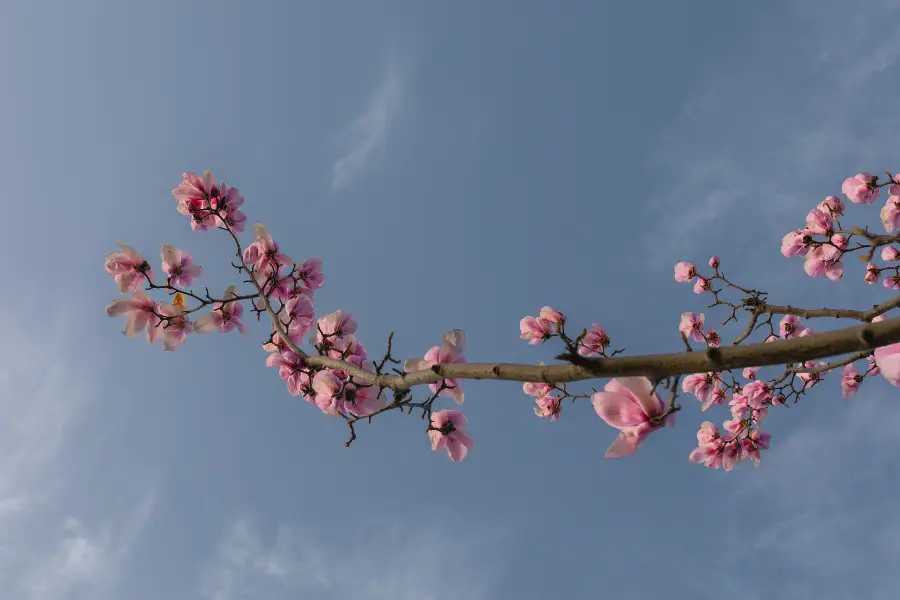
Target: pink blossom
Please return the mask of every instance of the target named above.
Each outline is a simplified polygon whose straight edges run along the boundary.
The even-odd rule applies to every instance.
[[[869,262],[867,265],[864,280],[867,284],[872,285],[876,284],[880,277],[880,271],[875,263]]]
[[[874,358],[881,375],[892,385],[896,387],[900,387],[900,343],[896,343],[878,348],[874,351]]]
[[[550,422],[557,421],[562,407],[561,402],[559,398],[551,395],[544,395],[536,398],[535,403],[536,401],[537,406],[534,410],[534,414],[542,418],[549,418]]]
[[[238,208],[243,204],[244,200],[243,196],[239,193],[238,189],[227,185],[223,182],[219,188],[217,195],[213,195],[210,199],[210,204],[213,209],[216,209],[221,216],[215,218],[215,224],[224,229],[229,229],[234,232],[239,233],[243,231],[246,223],[246,216]]]
[[[202,177],[192,173],[182,173],[182,181],[172,192],[173,197],[178,201],[177,208],[178,212],[191,217],[191,228],[195,231],[204,231],[208,230],[216,225],[216,218],[212,213],[211,198],[220,194],[219,188],[215,184],[215,179],[210,171],[206,169]]]
[[[177,249],[168,244],[164,244],[161,248],[160,253],[162,260],[162,266],[163,270],[167,275],[169,284],[182,287],[188,287],[192,285],[197,277],[201,275],[203,271],[202,267],[194,264],[193,256],[186,251]]]
[[[708,263],[711,268],[716,269],[718,268],[720,264],[720,260],[718,256],[713,256],[709,259]]]
[[[771,392],[768,386],[764,381],[755,380],[743,387],[742,391],[742,395],[746,398],[747,404],[751,409],[758,410],[762,409],[770,403],[771,397]]]
[[[805,382],[805,388],[810,389],[819,383],[825,373],[808,373],[804,372],[797,375],[801,380]],[[814,368],[817,366],[811,361],[806,361],[803,365],[804,368]],[[820,362],[818,366],[823,366],[827,363]]]
[[[697,314],[693,312],[686,312],[681,314],[681,320],[678,329],[690,339],[697,342],[705,342],[705,337],[702,331],[705,318],[704,314]]]
[[[160,319],[155,326],[154,339],[158,339],[161,335],[163,342],[163,351],[174,351],[186,342],[186,334],[192,331],[192,324],[187,316],[183,315],[185,305],[177,303],[159,303],[157,309],[158,313],[164,317],[170,317],[167,319]]]
[[[689,454],[689,461],[696,463],[700,463],[709,468],[723,468],[727,471],[731,470],[737,462],[738,454],[734,449],[735,443],[727,443],[721,436],[715,424],[707,421],[702,424],[697,434],[698,446]]]
[[[752,429],[746,437],[741,441],[745,455],[752,459],[754,467],[758,468],[760,461],[760,451],[769,449],[771,435],[758,429]]]
[[[831,236],[833,233],[833,219],[830,213],[822,211],[818,209],[814,209],[808,213],[806,220],[807,231],[813,234]]]
[[[321,287],[324,281],[323,266],[322,260],[317,257],[311,257],[298,266],[296,276],[301,285],[307,289],[311,290],[315,290]]]
[[[716,330],[711,328],[706,332],[705,336],[705,340],[708,346],[715,348],[719,347],[721,343],[721,340]]]
[[[379,409],[383,402],[379,397],[379,389],[373,386],[361,386],[341,380],[330,370],[326,369],[316,373],[312,380],[312,387],[315,392],[315,403],[322,411],[331,416],[337,415],[341,413],[360,417],[369,415]]]
[[[552,335],[550,322],[541,317],[525,316],[520,322],[520,338],[528,340],[531,345],[539,344],[549,339]]]
[[[536,397],[540,397],[546,395],[554,389],[550,384],[535,382],[525,382],[523,385],[523,390],[525,394]]]
[[[820,210],[829,214],[834,218],[840,217],[844,214],[845,206],[842,200],[836,196],[828,196],[816,207]]]
[[[286,382],[289,393],[296,397],[302,394],[306,402],[315,403],[315,393],[312,387],[312,382],[308,373],[305,368],[299,355],[290,350],[270,354],[266,361],[266,367],[279,367],[279,377]]]
[[[606,451],[606,458],[617,458],[627,456],[634,453],[650,433],[666,425],[673,426],[675,421],[673,413],[663,418],[666,408],[660,396],[652,391],[653,386],[649,379],[642,377],[629,377],[610,380],[604,387],[605,391],[593,394],[592,403],[596,413],[611,426],[620,430],[620,434]]]
[[[784,339],[788,339],[799,336],[799,334],[804,328],[799,317],[795,315],[786,315],[781,319],[779,328],[780,336]]]
[[[822,245],[814,248],[811,248],[806,257],[804,269],[809,276],[817,278],[826,277],[833,281],[839,281],[842,277],[844,267],[840,260],[840,251],[832,245]]]
[[[852,363],[847,365],[843,368],[841,384],[842,396],[845,399],[849,399],[856,395],[859,386],[863,380],[863,376],[859,374],[854,365]]]
[[[284,309],[279,316],[281,322],[287,330],[288,338],[296,344],[302,343],[304,336],[311,332],[314,325],[314,308],[312,300],[307,295],[300,295],[289,299],[285,304]]]
[[[117,242],[122,250],[110,253],[106,258],[105,267],[107,273],[113,275],[121,293],[135,293],[142,287],[145,277],[149,282],[153,276],[150,265],[134,248],[127,246],[121,242]]]
[[[694,263],[688,262],[680,262],[675,265],[674,277],[676,282],[690,282],[697,275],[696,266]]]
[[[743,377],[750,380],[756,380],[756,373],[759,371],[761,367],[747,367],[743,369],[742,374]]]
[[[558,310],[550,306],[543,306],[540,311],[539,316],[547,322],[558,325],[564,324],[566,320],[566,316]]]
[[[253,228],[252,232],[255,241],[248,245],[242,255],[242,261],[253,269],[254,279],[261,284],[277,271],[280,273],[283,268],[292,266],[294,263],[290,257],[280,252],[278,244],[274,241],[266,228],[258,222]]]
[[[698,276],[693,288],[694,294],[701,294],[710,290],[710,286],[709,282],[705,278]]]
[[[352,314],[340,309],[319,317],[317,324],[317,331],[315,345],[322,345],[326,338],[332,339],[355,333],[357,329],[357,323]]]
[[[701,410],[705,411],[715,402],[717,398],[714,394],[715,390],[721,388],[722,383],[719,374],[715,372],[710,372],[703,374],[697,374],[687,375],[682,382],[682,392],[689,393],[695,395],[702,404]]]
[[[809,233],[801,228],[785,235],[782,240],[781,251],[784,256],[788,258],[795,256],[804,256],[808,253],[811,241],[811,237]]]
[[[130,299],[118,299],[111,302],[106,308],[106,313],[109,317],[116,318],[127,314],[127,319],[123,333],[126,337],[131,338],[135,337],[145,330],[148,343],[155,343],[163,332],[156,327],[160,320],[154,313],[157,304],[143,291],[135,291]]]
[[[900,196],[890,195],[885,205],[881,210],[880,215],[881,220],[887,233],[893,233],[900,225]]]
[[[610,340],[603,327],[596,323],[592,323],[592,327],[581,341],[578,348],[577,353],[582,356],[594,356],[602,353],[606,347],[610,345]]]
[[[465,346],[465,333],[459,329],[449,331],[445,334],[440,346],[434,346],[425,354],[424,359],[409,359],[404,362],[404,371],[411,372],[428,369],[436,364],[463,364],[467,362],[463,353]],[[458,404],[462,404],[464,400],[464,394],[459,380],[447,378],[428,385],[433,393],[451,398]]]
[[[872,375],[872,376],[876,376],[880,374],[880,368],[877,366],[874,355],[867,356],[867,359],[869,364],[868,373]]]
[[[273,331],[271,336],[271,340],[262,344],[263,349],[268,353],[278,353],[283,352],[289,349],[287,344],[280,336],[277,332]]]
[[[431,443],[431,447],[433,451],[445,450],[452,461],[459,462],[464,459],[469,449],[473,449],[475,445],[473,441],[465,430],[467,422],[466,418],[461,412],[454,410],[442,410],[431,413],[430,426],[427,432]]]
[[[862,173],[846,179],[842,185],[842,192],[849,198],[851,202],[858,204],[871,204],[877,199],[880,190],[877,186],[877,177],[867,173]]]
[[[883,282],[883,287],[895,291],[900,291],[900,277],[896,276],[886,276]]]
[[[881,256],[882,260],[889,262],[900,260],[900,251],[894,246],[884,246],[881,251]]]
[[[840,250],[842,250],[846,248],[848,244],[848,239],[844,236],[839,234],[835,234],[831,236],[830,241],[833,246]]]
[[[240,320],[243,314],[243,304],[232,299],[237,298],[237,286],[229,285],[225,290],[223,298],[226,302],[216,302],[212,311],[198,317],[194,324],[194,331],[201,334],[216,331],[227,334],[235,329],[246,335],[246,331]]]

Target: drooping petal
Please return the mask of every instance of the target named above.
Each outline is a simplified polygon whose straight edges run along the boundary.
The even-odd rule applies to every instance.
[[[107,305],[106,310],[107,317],[115,318],[122,316],[140,308],[141,303],[132,297],[127,299],[120,299],[114,300]]]
[[[637,450],[638,440],[637,435],[622,431],[608,448],[605,454],[605,458],[620,458],[631,455]]]
[[[469,449],[457,438],[453,437],[449,437],[446,442],[446,447],[448,455],[453,462],[461,462],[465,457]]]

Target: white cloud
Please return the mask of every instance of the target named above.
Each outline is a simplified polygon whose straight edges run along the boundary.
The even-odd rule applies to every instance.
[[[84,448],[84,433],[79,430],[86,409],[99,398],[103,351],[90,345],[75,315],[86,314],[90,307],[81,302],[76,291],[69,290],[64,305],[46,308],[47,301],[21,296],[14,298],[17,311],[0,314],[0,418],[0,587],[3,596],[23,600],[62,600],[85,597],[97,600],[113,597],[127,554],[149,519],[156,498],[151,488],[134,504],[130,499],[115,507],[99,524],[79,513],[68,494],[86,489],[77,448]]]
[[[747,245],[761,232],[785,234],[821,197],[811,197],[808,190],[830,185],[837,192],[848,164],[861,164],[870,169],[889,168],[888,162],[900,149],[900,144],[887,132],[900,126],[900,116],[887,105],[895,90],[883,76],[900,59],[900,40],[891,24],[900,11],[896,2],[829,0],[815,3],[797,2],[790,4],[799,27],[790,37],[790,44],[802,39],[802,55],[786,49],[788,37],[771,37],[770,23],[761,23],[752,48],[742,51],[742,58],[753,56],[749,70],[745,62],[721,62],[719,74],[686,101],[680,117],[663,134],[653,159],[660,164],[660,193],[648,203],[649,224],[644,241],[652,265],[670,269],[673,255],[683,260],[706,244],[725,219],[730,242],[736,234]],[[735,222],[753,223],[752,227],[734,230]]]
[[[337,137],[335,145],[340,155],[332,165],[331,188],[333,192],[342,190],[384,156],[389,126],[401,107],[404,91],[404,79],[394,56],[389,55],[385,73],[365,108]]]
[[[435,523],[414,529],[398,524],[392,527],[380,523],[377,527],[360,526],[345,535],[331,533],[326,543],[319,537],[284,526],[278,528],[273,543],[267,544],[253,525],[246,518],[232,522],[225,532],[215,557],[204,571],[201,581],[202,594],[212,600],[236,600],[251,595],[275,600],[300,597],[327,600],[479,600],[489,598],[502,568],[491,551],[505,536],[503,532],[479,531],[478,535],[467,536],[457,528]]]

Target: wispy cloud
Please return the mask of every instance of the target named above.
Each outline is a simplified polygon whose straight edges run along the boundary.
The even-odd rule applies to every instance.
[[[434,523],[413,528],[400,524],[392,526],[358,527],[345,536],[332,533],[327,539],[284,526],[279,527],[271,543],[267,543],[249,520],[239,519],[229,524],[214,558],[202,574],[201,588],[205,597],[215,600],[235,600],[253,595],[274,600],[299,597],[327,600],[480,600],[489,598],[502,568],[490,551],[505,539],[504,532],[481,532],[467,536],[455,528]]]
[[[331,178],[331,188],[333,192],[338,192],[349,185],[384,156],[390,124],[401,108],[404,92],[404,80],[403,75],[395,57],[391,53],[386,62],[386,70],[381,80],[371,96],[365,108],[337,137],[334,144],[339,155],[333,163]]]
[[[102,360],[102,352],[95,348],[85,353],[86,336],[73,316],[88,312],[76,293],[70,290],[64,306],[45,308],[46,301],[22,296],[16,298],[19,313],[0,313],[0,415],[0,587],[8,597],[24,600],[62,600],[85,597],[99,600],[118,597],[115,590],[129,552],[151,515],[156,495],[151,487],[135,503],[132,498],[114,506],[99,523],[80,512],[68,493],[82,490],[89,484],[83,479],[79,453],[71,450],[85,446],[80,427],[85,412],[100,395],[98,365]]]
[[[733,68],[729,62],[721,63],[719,74],[699,87],[699,91],[686,101],[680,117],[662,135],[655,158],[664,183],[646,210],[656,217],[644,238],[650,264],[668,269],[674,255],[683,258],[715,239],[716,223],[724,219],[752,223],[755,227],[723,234],[723,241],[745,234],[748,245],[760,231],[785,233],[804,214],[802,209],[822,199],[809,196],[809,189],[838,188],[847,168],[879,168],[900,150],[900,144],[885,132],[900,125],[900,115],[886,105],[893,84],[879,76],[895,67],[900,57],[900,38],[889,24],[900,10],[896,2],[829,0],[818,3],[795,2],[790,5],[798,24],[788,37],[773,37],[766,23],[741,56],[754,55],[755,69]],[[802,53],[786,49],[786,43],[796,44],[802,35]]]

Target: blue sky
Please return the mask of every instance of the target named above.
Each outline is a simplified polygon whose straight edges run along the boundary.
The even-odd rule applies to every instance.
[[[811,280],[778,253],[780,238],[850,174],[896,169],[900,4],[888,0],[755,3],[464,1],[457,2],[7,1],[0,4],[0,170],[7,227],[0,244],[9,269],[0,292],[0,499],[0,589],[21,600],[282,599],[399,600],[593,598],[894,598],[899,588],[900,529],[894,517],[900,420],[896,389],[874,380],[846,403],[834,374],[796,410],[774,411],[766,424],[774,439],[759,470],[708,471],[686,461],[703,415],[688,397],[677,428],[656,434],[629,460],[602,459],[615,433],[586,406],[568,407],[557,424],[539,420],[518,384],[467,382],[465,409],[477,447],[460,466],[431,451],[418,419],[390,414],[363,428],[352,449],[345,449],[346,427],[289,394],[257,345],[268,330],[254,323],[250,338],[197,336],[174,354],[120,335],[122,325],[102,312],[118,290],[101,265],[119,238],[152,258],[164,242],[189,250],[206,270],[202,283],[217,291],[232,283],[226,235],[192,233],[170,195],[182,172],[209,169],[243,191],[250,222],[263,222],[293,258],[322,257],[327,282],[317,295],[317,310],[349,309],[371,354],[378,354],[391,330],[400,356],[419,357],[451,327],[467,330],[469,361],[537,362],[555,353],[518,340],[518,320],[552,303],[581,325],[599,321],[629,354],[677,350],[679,313],[704,309],[701,300],[671,277],[674,262],[720,256],[730,278],[765,289],[781,304],[867,307],[887,297],[862,283],[862,267],[851,264],[842,283]],[[877,223],[877,207],[851,207],[855,223]]]

